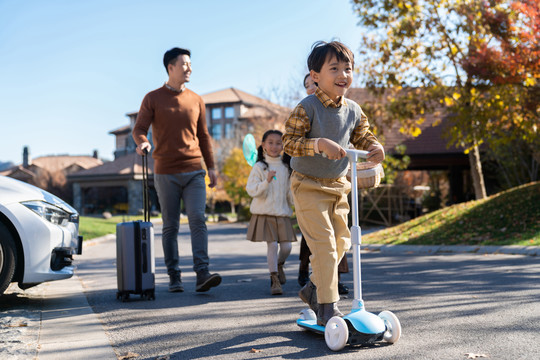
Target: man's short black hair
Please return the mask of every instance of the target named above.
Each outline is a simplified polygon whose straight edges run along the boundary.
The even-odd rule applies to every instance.
[[[337,41],[333,41],[328,43],[323,41],[319,41],[313,44],[312,49],[307,61],[308,69],[319,73],[324,63],[329,56],[336,56],[337,60],[345,62],[350,62],[354,69],[354,55],[348,47],[342,43]]]
[[[163,63],[166,69],[166,70],[168,74],[168,65],[172,63],[174,65],[179,55],[186,55],[191,56],[191,54],[189,50],[181,48],[175,47],[165,52],[163,60]]]

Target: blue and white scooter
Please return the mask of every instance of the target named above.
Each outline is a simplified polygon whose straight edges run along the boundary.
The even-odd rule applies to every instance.
[[[361,257],[360,253],[361,233],[358,218],[358,202],[357,175],[356,171],[351,171],[352,197],[352,213],[351,240],[353,251],[353,272],[354,298],[351,312],[342,318],[335,316],[328,321],[326,327],[317,325],[317,317],[314,311],[308,308],[301,311],[297,324],[301,327],[324,335],[327,346],[334,351],[340,351],[347,343],[351,345],[368,345],[384,340],[392,344],[399,340],[401,333],[401,325],[397,317],[391,311],[383,311],[376,315],[365,310],[361,287]],[[352,169],[356,169],[356,164],[359,158],[366,159],[368,152],[359,150],[347,150],[347,155]]]

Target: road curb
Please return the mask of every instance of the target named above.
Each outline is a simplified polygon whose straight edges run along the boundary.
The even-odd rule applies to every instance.
[[[517,245],[495,246],[450,245],[397,245],[375,244],[362,244],[362,250],[392,254],[408,253],[413,254],[437,255],[448,254],[463,253],[482,254],[480,255],[493,254],[515,255],[536,256],[540,256],[540,246],[521,246]],[[116,234],[109,234],[104,236],[84,241],[84,246],[93,246],[102,242],[116,240]]]
[[[487,254],[521,255],[530,256],[540,256],[540,247],[536,246],[519,246],[515,245],[503,246],[479,246],[457,245],[393,245],[371,244],[363,244],[362,247],[363,250],[378,252],[388,254],[414,254],[437,255],[447,254],[466,253],[486,255]]]

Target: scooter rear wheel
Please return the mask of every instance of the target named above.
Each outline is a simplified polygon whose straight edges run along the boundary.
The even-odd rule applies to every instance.
[[[344,348],[348,341],[349,332],[348,327],[345,321],[341,317],[333,316],[327,323],[325,329],[325,340],[328,347],[329,348],[334,351],[339,351]]]
[[[399,320],[396,315],[389,311],[382,311],[378,316],[385,322],[386,330],[383,336],[384,340],[392,344],[398,341],[400,337],[401,333],[401,326]]]

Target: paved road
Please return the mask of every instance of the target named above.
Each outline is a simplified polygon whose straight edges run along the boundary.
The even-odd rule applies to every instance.
[[[338,355],[328,350],[322,337],[302,330],[294,324],[298,313],[304,306],[297,296],[298,286],[295,280],[297,265],[297,246],[286,269],[289,280],[285,286],[285,296],[269,296],[269,278],[265,260],[266,250],[264,245],[245,241],[245,227],[236,225],[210,226],[210,242],[211,270],[220,272],[224,278],[221,286],[206,293],[194,293],[195,277],[191,269],[190,244],[187,229],[182,229],[181,238],[183,278],[187,292],[168,294],[160,241],[160,227],[156,227],[157,282],[156,301],[136,300],[125,304],[115,300],[115,260],[114,241],[87,248],[80,263],[78,274],[84,284],[89,302],[104,324],[117,354],[137,353],[143,358],[166,356],[172,359],[241,359],[282,358],[297,359],[326,357],[332,354],[334,358],[395,359],[463,359],[465,353],[484,354],[493,359],[525,359],[540,358],[540,264],[537,257],[494,255],[455,255],[433,256],[398,255],[386,256],[376,253],[368,253],[363,256],[364,298],[368,311],[391,310],[401,319],[404,337],[395,345],[361,349],[347,348]],[[350,299],[343,299],[340,304],[343,311],[350,310]],[[352,274],[344,279],[352,284]],[[252,348],[261,352],[251,353]]]
[[[538,257],[515,255],[450,254],[425,256],[407,252],[403,254],[374,252],[363,252],[363,291],[367,310],[376,313],[383,310],[391,310],[399,317],[403,328],[402,337],[395,345],[347,348],[337,354],[327,349],[323,337],[298,328],[295,323],[298,313],[304,306],[297,296],[298,287],[296,280],[298,246],[294,247],[286,271],[289,281],[284,285],[285,295],[269,296],[269,278],[266,266],[266,250],[264,245],[245,241],[245,225],[210,225],[210,244],[211,270],[220,272],[223,277],[222,285],[206,293],[195,293],[195,277],[191,268],[190,243],[186,225],[180,232],[184,293],[168,293],[161,247],[161,227],[156,225],[156,301],[147,301],[136,298],[126,304],[116,300],[115,240],[99,242],[86,248],[78,263],[77,273],[89,304],[99,319],[117,357],[134,356],[138,359],[314,359],[330,357],[334,359],[465,359],[469,357],[496,359],[540,359],[540,262]],[[351,299],[343,298],[339,308],[345,312],[350,311]],[[27,311],[40,306],[29,294]],[[352,273],[344,277],[345,282],[352,284]],[[40,302],[53,301],[42,295]]]

